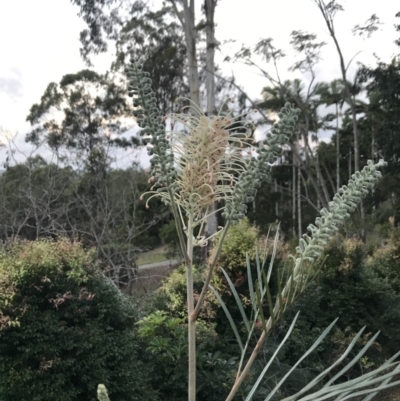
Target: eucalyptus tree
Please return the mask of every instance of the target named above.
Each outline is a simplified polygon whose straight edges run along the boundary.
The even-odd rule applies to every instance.
[[[39,103],[33,105],[27,118],[33,128],[26,136],[26,141],[37,144],[46,143],[55,153],[60,154],[63,150],[74,151],[79,157],[75,161],[84,163],[81,167],[105,169],[108,162],[106,149],[110,146],[139,146],[139,141],[136,136],[132,136],[128,139],[119,137],[135,125],[132,113],[133,108],[126,95],[124,86],[119,85],[106,76],[102,76],[91,70],[83,70],[77,73],[64,75],[59,84],[50,82],[43,94]]]
[[[200,105],[200,89],[202,82],[200,81],[198,45],[199,39],[199,31],[205,29],[206,33],[206,60],[205,67],[206,71],[207,109],[215,108],[215,63],[214,59],[215,49],[218,44],[215,38],[215,24],[214,19],[217,0],[201,0],[205,21],[197,22],[195,13],[196,5],[195,0],[168,0],[162,3],[158,9],[150,8],[146,2],[141,0],[123,0],[119,3],[115,0],[70,0],[80,8],[80,15],[87,24],[87,28],[81,33],[81,41],[82,45],[81,54],[88,63],[91,55],[107,51],[110,40],[115,42],[117,51],[117,61],[113,66],[123,65],[126,57],[132,52],[142,57],[147,71],[153,75],[156,83],[158,76],[166,77],[159,82],[165,89],[164,93],[158,93],[162,87],[156,87],[155,93],[159,101],[165,96],[172,101],[170,106],[176,98],[183,95],[190,98],[195,104]],[[160,58],[171,63],[158,64]],[[160,109],[164,112],[174,111],[171,107],[169,110]]]
[[[87,28],[81,32],[81,55],[90,66],[93,55],[109,51],[110,42],[115,44],[115,58],[111,66],[113,70],[119,71],[123,68],[130,53],[140,55],[147,69],[152,75],[156,84],[155,93],[158,102],[157,105],[163,114],[176,110],[175,100],[179,97],[186,96],[189,91],[188,76],[188,66],[186,62],[187,54],[183,32],[171,4],[163,4],[158,9],[150,8],[145,1],[124,0],[120,2],[113,0],[71,0],[71,2],[79,7],[81,18],[87,23]]]

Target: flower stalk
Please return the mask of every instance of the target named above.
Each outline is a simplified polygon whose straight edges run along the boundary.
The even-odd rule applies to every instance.
[[[146,208],[153,197],[159,198],[172,209],[185,262],[187,277],[187,296],[189,367],[188,401],[196,401],[196,321],[204,301],[227,232],[230,226],[245,216],[247,209],[246,204],[253,201],[261,180],[265,178],[279,155],[283,144],[287,143],[293,131],[300,110],[293,109],[288,102],[279,114],[280,120],[272,129],[265,140],[256,146],[251,136],[253,124],[242,122],[238,124],[231,110],[226,110],[226,103],[222,105],[220,110],[216,116],[207,116],[194,104],[184,107],[179,114],[174,114],[169,117],[183,129],[167,133],[158,113],[154,95],[151,89],[151,81],[141,64],[132,60],[131,64],[126,70],[129,81],[130,93],[134,98],[135,113],[142,128],[141,134],[150,140],[148,151],[151,156],[151,188],[145,195],[150,195],[146,200]],[[220,233],[219,241],[208,270],[205,282],[196,305],[194,305],[193,280],[193,248],[207,246],[209,239]],[[216,234],[206,237],[203,232],[206,219],[220,210],[227,223]],[[214,210],[212,206],[217,202],[224,204],[222,208]],[[196,227],[200,229],[195,238],[194,231]]]
[[[300,109],[293,109],[289,102],[280,110],[279,120],[273,127],[264,141],[256,145],[251,136],[252,123],[238,123],[224,103],[216,116],[206,116],[195,103],[183,108],[180,113],[168,116],[182,129],[166,133],[163,121],[158,112],[149,74],[143,71],[143,65],[132,60],[130,65],[126,70],[129,81],[130,94],[134,97],[135,114],[142,129],[141,133],[149,142],[148,152],[151,157],[151,188],[147,193],[146,208],[153,197],[160,198],[163,203],[171,207],[186,267],[188,336],[188,401],[196,401],[196,322],[209,288],[222,300],[210,285],[214,270],[228,229],[246,215],[248,203],[254,201],[257,189],[281,153],[282,146],[288,142],[294,130]],[[267,275],[258,265],[258,279],[254,291],[253,284],[249,285],[254,314],[252,323],[244,316],[249,335],[247,343],[243,347],[238,330],[234,328],[242,353],[235,381],[226,401],[233,400],[269,334],[287,310],[313,280],[316,274],[313,265],[321,256],[328,240],[336,233],[343,222],[357,206],[381,176],[379,169],[387,164],[382,160],[375,164],[371,160],[362,171],[354,174],[347,186],[343,186],[329,204],[329,209],[324,208],[314,224],[308,227],[310,235],[306,234],[300,239],[288,278],[284,284],[282,277],[278,282],[278,293],[274,303],[269,289],[272,261]],[[216,234],[220,237],[208,269],[204,285],[195,306],[193,286],[193,250],[195,246],[204,247]],[[218,232],[207,238],[203,231],[207,218],[221,210],[226,223]],[[255,347],[246,361],[248,345],[258,318],[262,323],[262,331]],[[269,366],[268,364],[245,400],[251,399]],[[263,299],[267,296],[270,315],[268,319],[264,318]],[[223,205],[220,209],[212,207],[217,201]],[[232,291],[237,291],[227,275]],[[251,270],[248,261],[248,273],[251,279]],[[106,399],[103,390],[101,396]],[[274,248],[276,252],[276,236]],[[267,399],[273,396],[273,391]]]

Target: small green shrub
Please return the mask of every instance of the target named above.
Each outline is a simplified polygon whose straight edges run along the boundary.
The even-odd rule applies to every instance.
[[[3,401],[95,401],[97,386],[100,382],[105,384],[113,401],[128,401],[153,399],[147,387],[148,371],[140,353],[140,341],[134,334],[136,318],[133,308],[124,296],[99,273],[91,253],[86,253],[79,244],[72,244],[66,240],[7,244],[0,252],[0,392]]]
[[[231,227],[225,238],[217,265],[224,268],[228,273],[235,273],[235,270],[245,270],[246,266],[246,253],[249,254],[250,259],[254,259],[255,255],[255,245],[258,239],[258,231],[255,227],[251,226],[248,219],[245,218],[237,224]],[[216,250],[215,247],[211,253],[211,257]]]

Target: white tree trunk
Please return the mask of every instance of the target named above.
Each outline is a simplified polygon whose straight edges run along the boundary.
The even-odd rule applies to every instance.
[[[336,189],[337,193],[339,192],[340,184],[340,147],[339,128],[339,119],[338,106],[336,102]]]
[[[215,34],[215,27],[214,20],[216,1],[214,0],[205,0],[206,22],[206,40],[207,44],[206,55],[206,81],[207,103],[207,112],[209,116],[214,112],[215,106],[215,49],[216,45]]]
[[[295,226],[296,220],[296,192],[295,188],[296,178],[296,169],[294,160],[293,158],[292,177],[292,230],[293,236],[296,236],[296,230]]]
[[[207,103],[207,113],[209,117],[214,113],[215,107],[215,60],[214,62],[215,54],[215,30],[214,19],[216,0],[205,0],[206,24],[206,39],[207,43],[206,58],[206,81]],[[217,230],[218,224],[217,219],[217,215],[213,213],[207,220],[206,226],[207,236],[213,235]],[[216,204],[214,203],[211,208],[210,212],[214,212],[216,210]]]
[[[183,0],[183,15],[184,17],[182,22],[185,34],[185,38],[188,56],[188,66],[189,78],[190,96],[191,100],[197,105],[200,105],[200,96],[199,98],[200,89],[199,76],[197,60],[196,41],[195,18],[195,0],[190,0],[190,3],[188,5],[188,0]]]
[[[301,238],[302,236],[302,224],[301,205],[301,170],[302,169],[298,168],[297,181],[297,199],[298,205],[297,203],[298,209],[298,237]]]

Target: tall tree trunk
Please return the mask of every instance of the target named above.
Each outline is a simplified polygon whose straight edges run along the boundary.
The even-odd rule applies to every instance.
[[[278,190],[277,185],[277,181],[278,180],[274,179],[274,187],[276,199],[275,204],[275,212],[277,220],[279,219],[279,203],[277,199]]]
[[[327,168],[325,162],[323,165],[326,176],[330,184],[330,186],[332,190],[333,194],[335,194],[337,192],[332,178],[330,173]]]
[[[333,20],[334,14],[331,10],[328,9],[323,0],[316,0],[317,3],[322,13],[324,18],[330,34],[333,40],[337,50],[339,56],[341,73],[342,73],[342,77],[345,88],[346,99],[350,107],[352,115],[352,120],[354,140],[354,166],[355,172],[360,171],[360,166],[359,143],[357,123],[356,114],[355,102],[350,90],[350,86],[347,80],[345,63],[342,52],[337,39],[335,32]],[[365,217],[365,212],[362,200],[360,206],[362,226],[364,225]],[[365,232],[362,227],[361,233],[361,237],[365,240]]]
[[[372,134],[371,149],[371,158],[374,162],[376,157],[375,152],[375,130],[374,125],[372,125],[371,130],[372,130]]]
[[[294,159],[293,158],[292,177],[292,233],[295,238],[296,234],[296,230],[295,226],[296,222],[296,192],[295,188],[296,182],[296,168]]]
[[[205,0],[206,24],[206,39],[207,43],[206,56],[206,81],[207,103],[207,113],[209,117],[214,113],[215,107],[215,44],[216,46],[215,37],[215,27],[214,20],[216,1],[214,0]],[[207,219],[206,227],[207,237],[217,232],[218,224],[217,219],[217,215],[214,213]],[[209,241],[209,245],[205,250],[210,252],[212,245],[212,241]],[[216,202],[211,207],[210,212],[215,212],[216,208]]]
[[[320,199],[323,206],[327,208],[330,200],[329,193],[327,189],[321,173],[317,154],[317,158],[315,158],[310,147],[308,135],[309,131],[309,118],[307,115],[305,118],[305,128],[303,131],[304,148],[306,159],[306,163],[302,163],[301,159],[299,157],[300,164],[307,168],[306,172],[308,177],[310,177],[312,183],[315,187],[317,195]],[[322,194],[318,183],[318,178],[317,181],[308,167],[312,164],[315,166],[317,174],[319,177],[322,190]]]
[[[200,85],[198,67],[197,59],[196,42],[195,15],[195,0],[182,0],[183,10],[183,19],[176,6],[175,0],[172,1],[176,13],[181,22],[182,26],[184,30],[188,61],[188,73],[190,93],[190,98],[196,105],[200,105]]]
[[[352,173],[352,151],[350,147],[349,150],[349,163],[348,167],[349,173],[349,180],[351,179]]]
[[[292,145],[292,150],[297,161],[296,162],[299,167],[304,170],[314,189],[317,195],[317,197],[320,201],[323,207],[329,208],[328,207],[328,202],[324,195],[321,191],[317,184],[317,181],[314,172],[311,171],[308,164],[309,158],[305,164],[301,159],[301,157],[296,147]]]
[[[215,12],[216,0],[205,0],[206,24],[206,40],[207,44],[206,53],[206,81],[207,103],[207,112],[209,116],[214,112],[215,106],[215,49],[216,45],[215,34],[215,29],[214,18]]]
[[[298,235],[300,239],[302,236],[302,222],[301,203],[301,170],[302,169],[298,168],[297,173],[297,199],[298,205],[297,203],[298,210],[297,215],[298,213]]]
[[[329,32],[333,40],[338,53],[340,64],[340,68],[345,89],[346,99],[351,109],[354,140],[354,163],[355,171],[359,171],[359,144],[357,124],[356,116],[355,103],[351,94],[349,83],[348,84],[346,69],[343,55],[335,33],[334,25],[333,20],[334,14],[328,9],[323,0],[315,0],[323,16]]]
[[[327,187],[326,182],[322,174],[321,169],[319,158],[319,157],[318,153],[315,159],[315,164],[317,171],[317,175],[319,176],[320,184],[322,188],[326,202],[328,204],[331,198]]]
[[[306,141],[305,139],[305,145],[306,156],[308,163],[312,163],[315,167],[317,172],[317,179],[319,178],[320,189],[321,188],[322,188],[322,192],[325,199],[324,205],[327,205],[329,203],[330,199],[329,191],[328,191],[325,180],[322,174],[319,161],[319,157],[318,152],[315,158],[314,156],[313,156],[311,148],[307,139]]]
[[[317,168],[317,186],[320,187],[320,172]],[[317,195],[317,207],[320,208],[321,208],[321,203],[319,198]],[[317,156],[318,158],[318,155]]]
[[[321,207],[321,202],[319,197],[317,195],[317,207],[320,211]],[[319,182],[317,177],[317,185],[319,185]]]
[[[340,187],[340,150],[339,129],[339,120],[338,105],[337,103],[335,104],[336,108],[336,191],[338,194]]]

